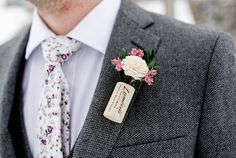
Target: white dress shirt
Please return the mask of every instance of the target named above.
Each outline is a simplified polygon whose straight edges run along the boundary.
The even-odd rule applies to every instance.
[[[65,63],[61,66],[69,83],[71,95],[71,106],[70,104],[71,112],[71,149],[72,149],[83,125],[93,97],[99,76],[104,57],[115,21],[120,6],[121,0],[102,0],[71,32],[66,35],[79,41],[82,42],[80,49]],[[25,125],[31,151],[34,157],[36,157],[39,148],[38,148],[36,132],[37,126],[37,110],[40,103],[40,96],[44,79],[44,66],[41,47],[41,42],[46,39],[56,35],[51,31],[50,31],[37,14],[37,11],[35,11],[33,18],[30,34],[25,56],[26,64],[23,81],[24,107],[23,109]]]

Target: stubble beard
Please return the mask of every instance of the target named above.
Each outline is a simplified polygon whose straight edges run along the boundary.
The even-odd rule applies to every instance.
[[[42,12],[50,14],[56,14],[60,12],[66,5],[71,1],[73,0],[26,0],[28,1],[35,5],[39,11],[40,10]]]

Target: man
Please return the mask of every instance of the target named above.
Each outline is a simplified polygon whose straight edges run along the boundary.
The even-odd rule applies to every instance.
[[[236,73],[235,50],[232,37],[225,33],[213,31],[186,24],[164,16],[147,12],[128,0],[29,0],[37,7],[31,27],[22,32],[19,36],[0,47],[0,107],[1,111],[0,120],[0,154],[2,158],[26,157],[71,157],[75,158],[84,157],[120,157],[124,158],[137,157],[205,158],[236,157]],[[161,67],[154,79],[155,83],[151,87],[143,84],[138,88],[125,118],[121,124],[110,121],[102,116],[114,88],[119,78],[111,63],[111,59],[116,58],[122,48],[131,49],[131,48],[152,49],[155,54],[155,59]],[[62,108],[52,109],[56,104],[59,108],[59,103]],[[54,110],[53,115],[49,115],[49,110]]]

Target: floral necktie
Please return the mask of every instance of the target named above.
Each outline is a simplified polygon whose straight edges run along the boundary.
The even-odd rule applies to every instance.
[[[42,42],[42,48],[43,56],[45,64],[45,80],[43,86],[42,94],[37,117],[38,121],[37,135],[39,146],[39,153],[38,158],[59,158],[68,157],[70,149],[70,98],[69,86],[61,67],[61,65],[65,62],[71,57],[73,53],[79,49],[80,43],[74,39],[68,38],[64,36],[58,36],[56,37],[52,37],[47,39]]]

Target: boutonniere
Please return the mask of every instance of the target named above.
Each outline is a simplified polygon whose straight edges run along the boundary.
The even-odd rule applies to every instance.
[[[159,67],[156,62],[153,51],[150,50],[146,51],[139,49],[133,48],[130,52],[125,49],[122,49],[120,56],[117,58],[112,60],[111,63],[115,66],[115,70],[118,72],[120,80],[121,81],[117,83],[113,92],[106,108],[103,114],[104,116],[110,120],[115,122],[120,123],[122,122],[131,101],[135,92],[135,88],[142,82],[144,82],[148,85],[150,86],[154,84],[154,80],[153,78],[157,73],[157,69],[158,71]]]

